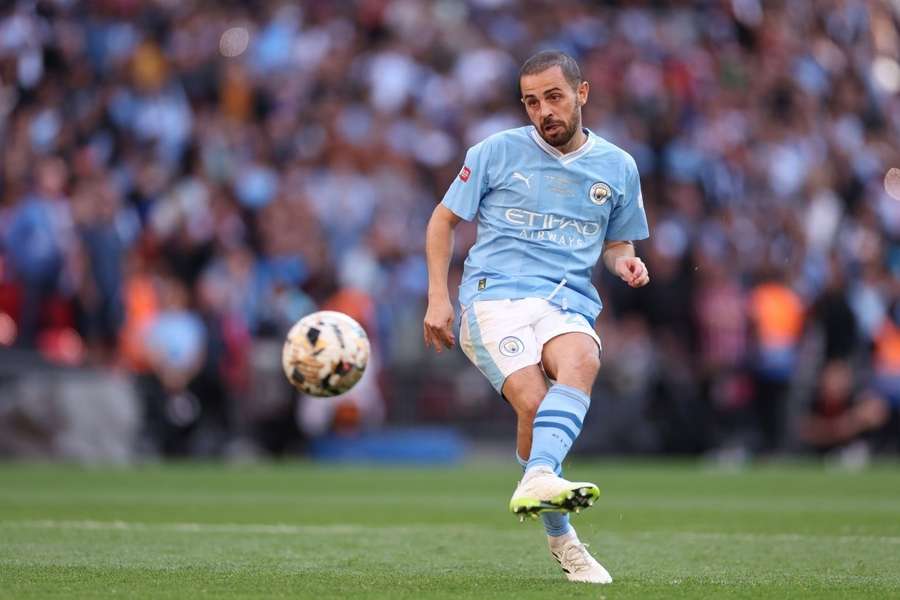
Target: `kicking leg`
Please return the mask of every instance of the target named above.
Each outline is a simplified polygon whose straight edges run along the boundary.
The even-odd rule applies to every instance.
[[[589,392],[599,367],[599,354],[597,344],[592,337],[581,333],[566,333],[553,338],[543,347],[542,360],[549,374],[559,382],[551,387],[539,404],[533,424],[531,449],[525,475],[510,503],[511,511],[522,516],[547,510],[576,511],[591,505],[600,492],[593,483],[567,481],[556,474],[581,430],[583,420],[590,402]]]
[[[595,340],[586,334],[574,332],[556,336],[545,344],[542,351],[542,363],[546,372],[557,381],[548,391],[538,410],[534,424],[533,442],[528,467],[545,466],[555,471],[562,463],[580,433],[585,415],[590,404],[590,392],[600,366],[599,352]]]

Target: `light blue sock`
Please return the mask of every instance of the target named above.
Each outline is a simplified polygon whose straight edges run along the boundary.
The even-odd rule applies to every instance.
[[[525,470],[538,466],[545,466],[557,472],[561,470],[562,463],[582,428],[582,423],[590,403],[590,397],[582,391],[567,385],[556,383],[549,390],[540,405],[534,421],[531,453]]]
[[[541,514],[542,519],[547,535],[555,537],[563,535],[570,531],[569,515],[566,513],[546,512]],[[516,453],[516,459],[523,469],[523,471],[528,462]],[[556,474],[561,476],[561,470],[558,470]]]

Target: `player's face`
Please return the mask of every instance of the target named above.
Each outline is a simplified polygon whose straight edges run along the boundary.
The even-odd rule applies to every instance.
[[[581,106],[586,102],[588,93],[588,82],[581,82],[575,90],[565,78],[560,67],[555,66],[538,73],[523,76],[520,81],[522,100],[531,121],[543,139],[554,147],[562,147],[569,143],[581,126]]]

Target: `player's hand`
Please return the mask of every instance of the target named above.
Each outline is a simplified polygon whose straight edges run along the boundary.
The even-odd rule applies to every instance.
[[[430,299],[424,320],[424,338],[426,346],[433,347],[439,354],[445,346],[449,350],[455,345],[455,336],[453,332],[453,325],[455,317],[455,311],[449,299],[444,298],[436,300]]]
[[[649,273],[645,265],[641,259],[637,257],[618,257],[615,263],[615,273],[626,283],[633,288],[639,288],[649,284]]]

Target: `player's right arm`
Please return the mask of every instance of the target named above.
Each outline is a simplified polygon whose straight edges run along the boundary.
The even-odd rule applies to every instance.
[[[442,204],[438,204],[429,221],[426,232],[426,257],[428,273],[428,305],[424,321],[424,337],[426,345],[434,347],[437,352],[441,352],[443,347],[452,348],[455,343],[453,328],[455,313],[449,294],[447,281],[454,240],[454,228],[462,219]]]
[[[452,348],[455,343],[453,328],[455,313],[448,291],[447,280],[453,245],[453,229],[462,220],[471,220],[475,218],[482,199],[489,189],[488,164],[491,151],[486,140],[468,149],[463,167],[450,186],[441,202],[435,209],[430,219],[426,232],[426,256],[429,286],[428,295],[428,306],[424,321],[424,338],[427,346],[433,346],[439,353],[444,348]]]

